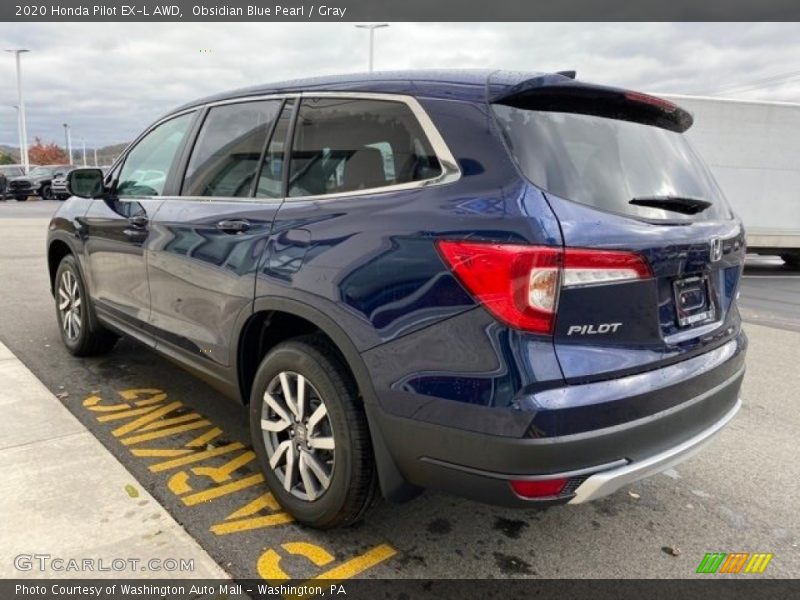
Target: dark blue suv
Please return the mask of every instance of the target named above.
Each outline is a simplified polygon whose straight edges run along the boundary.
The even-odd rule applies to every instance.
[[[309,79],[239,90],[187,104],[157,121],[128,148],[105,177],[99,170],[79,169],[69,175],[70,198],[51,221],[48,243],[49,271],[64,343],[75,356],[109,351],[120,334],[132,337],[185,367],[230,397],[249,404],[253,445],[275,498],[301,522],[323,528],[351,524],[363,515],[377,491],[398,502],[429,486],[490,503],[521,507],[590,501],[684,459],[725,426],[739,409],[746,343],[735,302],[745,251],[743,230],[706,168],[682,135],[693,121],[684,109],[654,96],[577,81],[572,73],[535,74],[494,71],[421,71]]]

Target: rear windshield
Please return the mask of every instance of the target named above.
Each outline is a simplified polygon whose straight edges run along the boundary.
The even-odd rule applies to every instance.
[[[559,112],[528,110],[501,105],[492,106],[514,156],[525,176],[539,187],[558,196],[603,210],[649,219],[691,221],[726,219],[730,214],[721,192],[702,161],[682,134],[649,125],[597,116]],[[663,197],[691,198],[710,202],[711,206],[695,214],[687,214],[661,208],[631,204],[631,200]]]

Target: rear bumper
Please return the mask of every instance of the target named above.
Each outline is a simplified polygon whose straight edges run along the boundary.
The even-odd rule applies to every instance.
[[[535,437],[533,429],[521,436],[507,436],[443,425],[446,416],[440,404],[435,423],[380,412],[377,424],[396,468],[405,480],[419,487],[432,488],[492,504],[520,507],[553,503],[584,502],[609,494],[629,482],[657,473],[686,458],[699,449],[731,420],[740,407],[739,393],[744,374],[746,339],[743,335],[703,358],[669,368],[684,369],[684,379],[678,384],[670,377],[671,371],[662,369],[597,384],[569,386],[568,398],[597,399],[597,393],[608,394],[606,401],[594,404],[599,423],[607,424],[616,407],[628,420],[575,433],[550,437]],[[568,478],[567,488],[556,497],[529,499],[520,497],[511,489],[510,480],[530,480]],[[642,415],[630,409],[631,393],[636,389],[635,399],[647,404],[649,394],[658,398],[672,396],[670,404],[653,414]],[[485,408],[485,430],[492,430],[492,408]],[[573,406],[564,406],[564,416],[570,420],[575,415]],[[531,411],[518,411],[519,419],[531,421]],[[464,410],[460,403],[451,403],[453,411]],[[687,369],[695,364],[705,364],[707,368]],[[641,394],[645,378],[649,392]],[[588,415],[585,411],[579,415],[584,424]],[[458,415],[454,414],[451,423],[459,423]],[[543,412],[556,410],[553,404]]]
[[[733,418],[741,407],[741,400],[737,400],[733,408],[718,421],[700,433],[676,446],[658,454],[640,461],[593,474],[581,483],[575,490],[569,504],[579,504],[600,498],[609,495],[625,485],[663,471],[679,463],[693,455],[714,438]]]

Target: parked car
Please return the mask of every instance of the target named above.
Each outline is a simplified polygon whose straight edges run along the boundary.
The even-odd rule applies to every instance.
[[[23,165],[10,164],[12,165],[0,165],[0,201],[12,196],[6,192],[8,192],[8,185],[9,179],[21,176],[25,173]]]
[[[70,196],[67,186],[67,175],[77,167],[75,166],[70,166],[61,174],[54,177],[51,183],[51,193],[53,198],[57,200],[65,200]]]
[[[53,178],[63,175],[69,169],[75,168],[69,165],[43,165],[41,166],[34,166],[27,175],[23,175],[9,180],[8,188],[9,194],[14,196],[19,201],[24,201],[30,196],[37,195],[44,199],[53,199],[53,194],[51,186]]]
[[[73,355],[108,353],[120,334],[137,339],[249,407],[252,442],[267,483],[279,503],[300,522],[321,528],[351,524],[362,517],[378,488],[389,501],[406,500],[427,486],[495,504],[520,507],[587,502],[677,463],[711,440],[737,413],[747,344],[735,302],[745,253],[744,232],[705,167],[684,138],[693,118],[677,105],[643,94],[579,81],[564,75],[497,72],[425,71],[334,77],[249,88],[189,103],[162,117],[130,145],[103,180],[98,170],[77,169],[68,176],[73,197],[57,210],[48,233],[49,272],[63,343]]]

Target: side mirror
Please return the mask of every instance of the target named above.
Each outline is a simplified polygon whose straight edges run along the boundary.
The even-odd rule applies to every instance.
[[[103,173],[100,169],[90,168],[84,168],[71,171],[67,176],[67,189],[70,195],[90,199],[103,197],[105,191],[103,183],[104,179]]]

